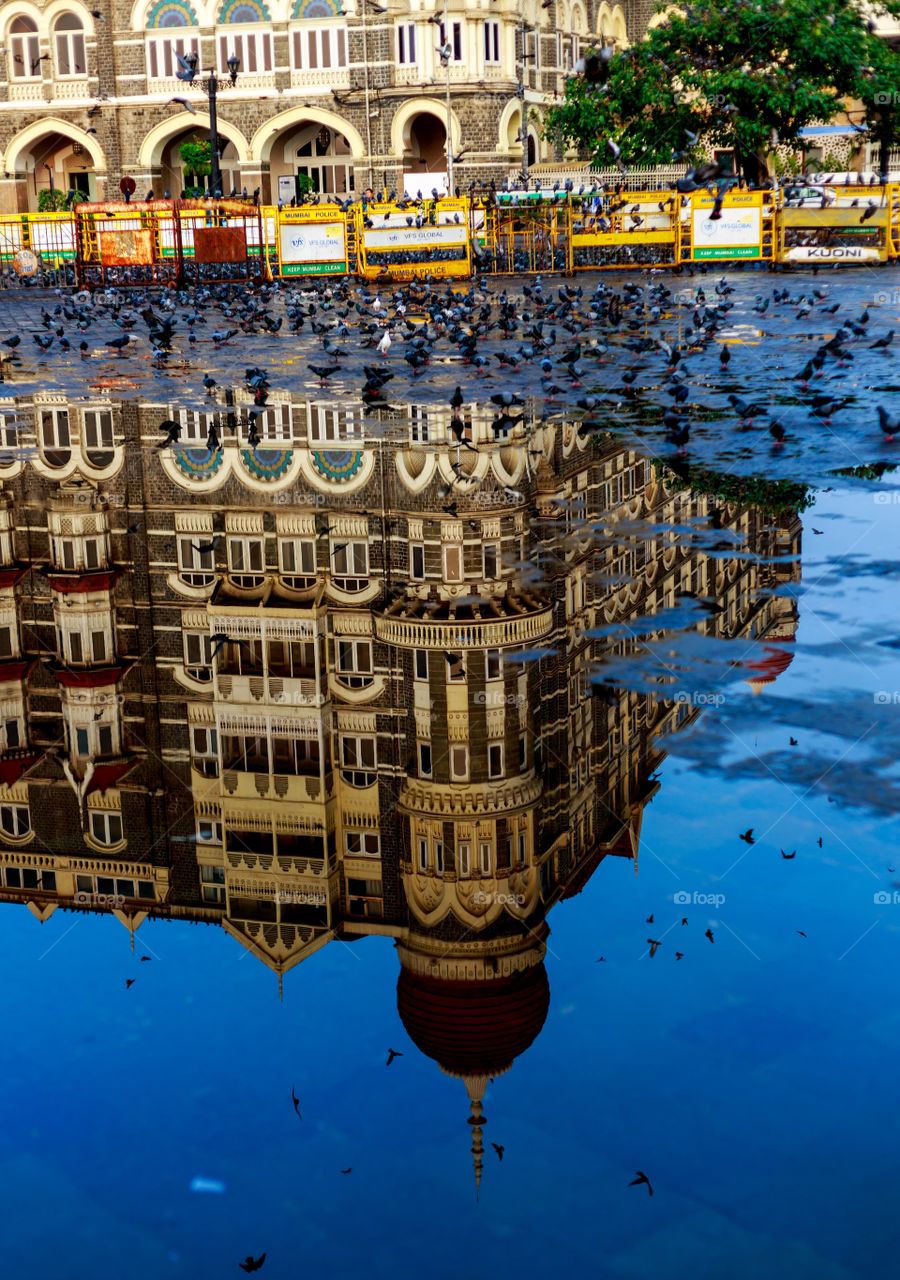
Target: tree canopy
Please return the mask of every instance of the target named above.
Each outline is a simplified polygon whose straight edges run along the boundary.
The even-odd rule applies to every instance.
[[[666,21],[649,30],[645,39],[609,58],[600,83],[580,74],[567,80],[564,100],[547,111],[545,130],[563,142],[587,150],[595,164],[609,164],[615,143],[625,164],[663,164],[695,153],[700,139],[718,147],[734,149],[740,169],[755,179],[772,144],[797,142],[800,130],[811,123],[831,120],[851,98],[864,104],[854,123],[868,124],[885,149],[893,143],[897,108],[900,104],[900,55],[874,32],[869,10],[855,0],[697,0],[688,7],[667,11]],[[884,0],[884,11],[900,15],[900,0]]]

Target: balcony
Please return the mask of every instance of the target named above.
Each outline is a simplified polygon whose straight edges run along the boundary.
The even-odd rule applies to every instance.
[[[224,793],[237,799],[253,799],[286,800],[301,803],[324,803],[330,788],[328,784],[323,784],[319,776],[287,775],[256,773],[224,769],[220,778]]]
[[[310,70],[306,69],[291,69],[291,87],[298,88],[350,89],[350,72],[348,67],[338,67],[340,68]]]
[[[267,703],[300,706],[321,706],[325,701],[325,695],[321,693],[314,678],[285,677],[268,674],[251,675],[225,674],[216,672],[214,688],[216,698],[221,701],[238,704]]]
[[[375,618],[375,635],[387,643],[406,648],[440,649],[454,652],[461,649],[503,648],[521,645],[529,646],[548,635],[553,627],[552,605],[529,592],[461,604],[455,601],[431,602],[413,598],[400,597],[391,604],[385,613]]]
[[[91,91],[88,78],[84,77],[80,79],[60,80],[53,82],[51,92],[53,100],[90,99]]]

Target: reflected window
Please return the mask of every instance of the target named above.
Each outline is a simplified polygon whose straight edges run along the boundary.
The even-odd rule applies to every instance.
[[[262,538],[246,537],[229,537],[228,542],[228,557],[231,571],[238,581],[249,576],[251,583],[264,573],[265,567],[264,543]]]
[[[212,659],[212,642],[208,633],[186,631],[183,636],[184,646],[184,661],[185,669],[192,678],[203,681],[209,681],[212,677],[211,663]]]
[[[215,570],[214,551],[200,551],[200,547],[208,543],[208,535],[202,533],[180,536],[177,540],[179,575],[187,585],[198,587],[209,586],[215,580]]]
[[[197,819],[197,842],[202,843],[221,845],[223,841],[223,831],[222,824],[218,821],[206,819]]]
[[[486,875],[491,873],[492,865],[492,847],[490,841],[479,841],[479,869],[481,873]]]
[[[485,651],[485,676],[486,680],[498,680],[502,678],[502,658],[500,649],[494,648]]]
[[[341,761],[342,775],[351,785],[362,786],[370,785],[374,780],[377,767],[377,752],[376,737],[367,735],[344,735],[341,739]]]
[[[383,916],[383,886],[381,880],[363,880],[355,879],[348,879],[348,910],[351,915],[379,918]]]
[[[3,804],[0,808],[0,833],[14,839],[22,838],[30,834],[31,828],[29,809],[27,805]]]
[[[429,677],[429,656],[427,650],[414,650],[414,677],[416,680],[427,681]]]
[[[380,835],[374,832],[362,831],[346,831],[345,836],[345,849],[347,854],[353,856],[360,856],[379,857],[381,852],[380,845]]]
[[[461,543],[445,543],[443,549],[443,555],[444,577],[446,581],[451,582],[461,581],[463,577],[463,548]]]
[[[114,441],[113,414],[110,409],[96,409],[84,411],[83,443],[90,461],[96,465],[105,465],[112,460]]]
[[[196,726],[192,728],[191,737],[193,767],[206,776],[215,776],[218,772],[218,742],[216,729],[203,726]]]
[[[220,866],[202,866],[200,870],[201,890],[202,898],[204,902],[215,904],[222,904],[226,901],[225,878],[225,868]]]
[[[458,875],[464,878],[469,877],[471,873],[471,845],[469,841],[463,841],[458,843],[456,857]]]
[[[423,742],[418,743],[418,763],[420,775],[427,777],[432,775],[432,751],[431,744]]]
[[[12,625],[0,626],[0,659],[10,658],[17,655],[18,651],[17,634]]]
[[[429,844],[427,838],[420,836],[417,843],[418,847],[418,867],[420,871],[426,871],[429,866]]]
[[[490,743],[488,746],[488,776],[493,779],[502,777],[504,772],[503,765],[503,745],[499,743]]]
[[[119,813],[103,811],[91,811],[89,817],[90,834],[94,840],[101,844],[109,846],[121,843],[123,839],[123,828],[122,819]],[[135,896],[133,893],[126,896]]]
[[[496,579],[499,575],[500,551],[499,545],[495,543],[486,543],[483,547],[483,575],[485,579],[490,580]]]
[[[469,751],[467,745],[456,744],[450,747],[450,776],[453,781],[463,781],[468,780],[469,772]]]
[[[291,538],[279,540],[279,562],[282,575],[289,585],[310,585],[316,580],[316,548],[313,539]]]
[[[368,554],[368,544],[364,541],[349,541],[338,543],[333,543],[331,551],[333,577],[344,590],[363,590],[368,584],[369,565]]]
[[[40,419],[41,443],[45,461],[50,466],[63,466],[68,462],[71,442],[68,410],[63,408],[42,409]]]

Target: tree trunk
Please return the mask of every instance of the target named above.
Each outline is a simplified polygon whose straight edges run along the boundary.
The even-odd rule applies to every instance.
[[[744,177],[749,185],[761,185],[768,177],[767,166],[759,154],[751,152],[744,153],[738,145],[734,149],[736,169],[740,176]]]
[[[875,130],[875,137],[878,145],[879,161],[879,176],[882,183],[887,182],[890,167],[889,156],[893,141],[894,133],[894,125],[893,112],[889,106],[883,106],[880,111],[880,117]]]

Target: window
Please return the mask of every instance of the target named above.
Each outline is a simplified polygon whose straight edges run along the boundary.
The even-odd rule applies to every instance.
[[[189,585],[198,587],[209,586],[215,579],[214,551],[210,550],[201,552],[198,548],[208,543],[208,535],[202,533],[178,537],[178,560],[180,577]]]
[[[520,769],[524,770],[527,766],[528,762],[527,737],[527,733],[520,733],[518,740]]]
[[[191,733],[191,739],[193,762],[193,767],[206,776],[216,776],[218,772],[218,742],[216,729],[199,726],[194,726]]]
[[[459,876],[465,878],[470,876],[471,872],[471,845],[469,841],[458,842],[456,855],[457,871]]]
[[[429,677],[429,659],[427,650],[414,650],[414,678],[417,680],[427,681]]]
[[[74,14],[63,14],[56,24],[55,33],[56,73],[57,77],[82,77],[87,75],[86,65],[84,33],[79,20]]]
[[[495,648],[485,650],[485,680],[497,680],[502,678],[502,662],[501,651]]]
[[[292,32],[293,68],[300,70],[326,70],[348,66],[346,30],[341,26],[320,28],[310,27]]]
[[[30,834],[31,828],[29,809],[27,805],[2,804],[0,808],[0,832],[9,837],[15,839],[22,838]]]
[[[112,451],[114,445],[113,419],[111,410],[102,410],[98,409],[84,411],[84,433],[83,442],[86,449],[90,452]]]
[[[20,16],[13,20],[9,29],[9,74],[11,80],[27,80],[42,79],[39,43],[36,24],[30,17]]]
[[[22,745],[22,726],[19,718],[7,718],[2,723],[2,749],[9,750],[17,748]]]
[[[68,410],[64,408],[55,408],[42,410],[40,421],[42,447],[47,464],[53,466],[62,466],[69,460],[70,436]]]
[[[199,67],[200,49],[198,36],[154,36],[147,39],[147,74],[150,79],[165,79],[174,78],[178,69],[176,53],[186,54],[193,53],[197,55]]]
[[[444,843],[440,840],[434,841],[435,864],[435,868],[438,873],[443,873],[445,868],[444,857]]]
[[[106,756],[113,754],[113,748],[114,742],[112,725],[100,723],[96,728],[96,735],[98,747],[97,755]]]
[[[428,410],[424,407],[413,405],[410,409],[410,438],[413,443],[428,443],[430,439]]]
[[[461,581],[463,577],[463,551],[462,544],[456,543],[446,543],[443,548],[444,577],[446,581],[451,582]]]
[[[368,544],[364,541],[349,541],[340,543],[332,543],[331,552],[333,577],[340,582],[341,588],[349,590],[361,590],[367,585],[369,569],[368,560]]]
[[[367,640],[351,640],[340,638],[336,641],[337,651],[337,672],[341,683],[350,688],[362,688],[372,683],[373,673],[372,643]]]
[[[230,569],[238,582],[249,577],[251,586],[264,573],[265,567],[264,543],[262,538],[248,537],[229,537],[228,542],[228,553]]]
[[[449,41],[451,48],[450,60],[458,62],[462,60],[462,22],[455,21],[450,24],[449,38],[443,21],[439,23],[440,45],[442,46]]]
[[[462,654],[446,654],[445,659],[447,666],[447,674],[449,682],[463,682],[466,678],[466,670]]]
[[[417,580],[422,580],[426,577],[425,570],[425,549],[423,544],[410,544],[410,577]]]
[[[107,636],[105,631],[99,630],[91,630],[91,645],[92,661],[96,664],[102,664],[108,660]]]
[[[379,918],[383,916],[383,887],[381,881],[371,880],[348,879],[348,909],[350,914],[360,916],[366,916]]]
[[[195,632],[189,631],[184,633],[184,664],[187,671],[194,679],[207,681],[212,678],[211,664],[212,644],[209,634],[205,632]]]
[[[379,857],[381,853],[380,846],[380,837],[378,833],[359,831],[346,831],[345,836],[345,847],[347,855],[356,856]]]
[[[289,403],[270,403],[263,408],[256,406],[250,411],[254,415],[252,421],[253,434],[260,438],[262,448],[269,442],[278,442],[291,443],[293,439],[293,431],[291,407]],[[241,438],[249,443],[249,437],[251,433],[251,422],[249,418],[246,422],[242,421],[240,425]]]
[[[201,843],[221,845],[223,841],[222,826],[220,822],[208,819],[197,819],[197,841]]]
[[[500,22],[489,20],[484,23],[484,59],[486,63],[495,64],[500,63]]]
[[[18,647],[14,635],[14,631],[12,625],[0,626],[0,659],[16,656]]]
[[[419,766],[419,771],[421,775],[427,777],[432,775],[432,749],[430,743],[423,742],[419,742],[418,746]]]
[[[482,874],[490,874],[492,862],[492,850],[490,841],[483,840],[479,842],[479,868]]]
[[[450,751],[450,774],[452,780],[467,780],[469,772],[468,745],[452,745]]]
[[[309,585],[316,579],[316,548],[313,539],[279,539],[279,561],[282,575],[290,585]]]
[[[198,410],[181,409],[172,412],[171,416],[178,421],[181,427],[180,444],[196,443],[205,446],[210,433],[213,428],[221,435],[221,423],[215,414]]]
[[[499,575],[499,545],[495,543],[486,543],[483,547],[483,575],[485,579],[490,580],[496,579]]]
[[[215,904],[221,904],[226,901],[225,878],[225,868],[221,866],[201,866],[200,871],[201,888],[203,901]]]
[[[237,56],[240,62],[241,75],[271,72],[273,68],[272,47],[272,37],[270,31],[252,31],[239,34],[230,33],[219,37],[219,73],[228,76],[228,60],[233,54]]]
[[[374,780],[374,776],[377,765],[377,751],[375,736],[346,735],[341,738],[341,765],[343,778],[354,786],[369,786]]]
[[[418,866],[421,871],[426,871],[429,866],[429,846],[427,838],[421,837],[418,840]]]
[[[416,49],[416,27],[414,23],[403,23],[398,25],[397,32],[397,60],[399,64],[404,65],[415,64],[417,60]]]
[[[99,843],[110,846],[121,843],[123,839],[123,830],[122,819],[119,813],[92,810],[89,816],[90,832],[92,837]],[[134,896],[133,893],[126,896]]]
[[[310,441],[319,442],[330,442],[350,440],[364,440],[364,425],[362,413],[357,413],[352,405],[337,405],[326,403],[310,403],[308,407],[308,433]]]
[[[8,888],[40,889],[46,891],[55,892],[57,887],[56,872],[45,870],[41,872],[31,868],[10,867],[5,870],[5,883]]]
[[[488,774],[490,778],[498,778],[503,776],[503,745],[499,743],[490,743],[488,746]]]
[[[527,839],[526,834],[523,830],[518,833],[518,862],[524,864],[527,859]]]
[[[104,540],[99,538],[84,538],[84,567],[90,570],[97,569],[106,562]]]

